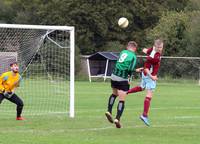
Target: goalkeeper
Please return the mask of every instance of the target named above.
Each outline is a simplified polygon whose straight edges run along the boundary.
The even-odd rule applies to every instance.
[[[0,103],[5,99],[6,99],[13,103],[17,105],[16,112],[17,110],[17,115],[16,120],[24,120],[24,119],[21,115],[23,108],[23,104],[24,106],[22,99],[18,97],[15,93],[15,89],[18,87],[21,80],[21,77],[19,73],[19,68],[17,62],[15,62],[10,64],[11,71],[6,72],[1,75],[0,78]]]

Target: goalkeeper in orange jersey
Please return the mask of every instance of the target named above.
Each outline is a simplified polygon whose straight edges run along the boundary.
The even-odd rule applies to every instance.
[[[24,105],[22,99],[18,97],[15,93],[15,89],[18,87],[21,80],[21,77],[19,73],[19,67],[17,63],[18,62],[15,62],[10,64],[11,71],[6,72],[1,75],[0,78],[0,103],[5,99],[6,99],[13,103],[17,105],[16,112],[17,110],[17,115],[16,120],[24,120],[24,119],[21,115],[23,108]]]

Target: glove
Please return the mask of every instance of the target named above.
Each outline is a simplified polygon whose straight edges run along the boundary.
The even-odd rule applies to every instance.
[[[1,90],[0,88],[0,93],[4,93],[5,91],[5,89],[3,87]]]
[[[6,98],[11,98],[14,93],[12,92],[5,92],[3,93]]]

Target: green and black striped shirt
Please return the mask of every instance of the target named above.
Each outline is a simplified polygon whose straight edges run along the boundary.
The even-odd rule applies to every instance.
[[[113,74],[124,79],[128,79],[128,76],[131,76],[133,74],[135,67],[137,58],[136,57],[135,53],[132,51],[128,50],[125,50],[121,51],[119,58],[116,63],[115,67],[112,74]]]

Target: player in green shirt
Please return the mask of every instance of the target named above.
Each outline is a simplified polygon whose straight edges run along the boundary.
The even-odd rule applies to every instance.
[[[108,101],[108,109],[106,113],[105,114],[109,122],[114,123],[116,123],[115,124],[117,128],[121,128],[120,119],[120,118],[122,115],[124,109],[125,103],[125,98],[129,89],[129,77],[131,77],[134,71],[134,70],[136,63],[136,57],[135,52],[137,49],[137,43],[133,41],[129,41],[127,46],[126,49],[126,50],[121,51],[119,58],[117,61],[114,69],[111,76],[111,81],[112,93]],[[119,102],[117,108],[117,114],[115,120],[113,120],[112,115],[112,108],[114,104],[116,97],[119,97]]]

